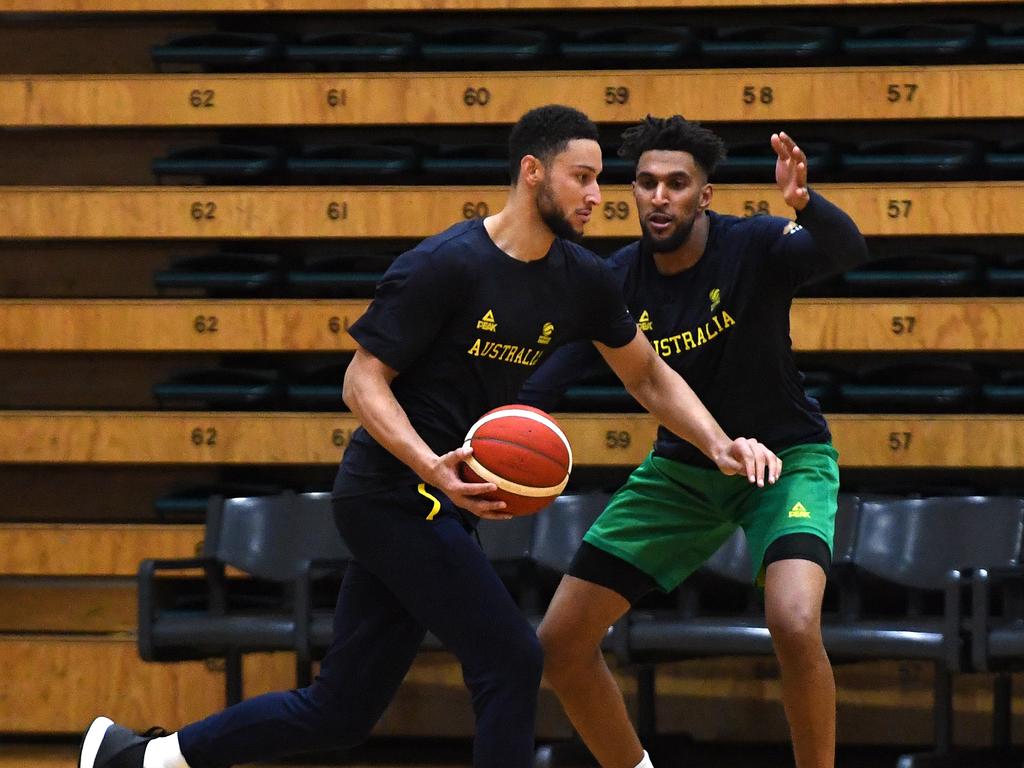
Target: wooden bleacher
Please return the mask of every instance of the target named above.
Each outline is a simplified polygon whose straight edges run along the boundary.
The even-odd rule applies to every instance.
[[[0,351],[58,352],[77,351],[109,352],[234,351],[289,352],[354,351],[355,344],[345,331],[366,310],[367,300],[310,299],[226,300],[200,299],[9,299],[0,301]],[[796,299],[791,316],[794,349],[801,352],[908,351],[1020,351],[1020,329],[1024,327],[1024,298],[985,298],[875,299]]]
[[[526,110],[548,103],[572,103],[596,120],[607,123],[632,122],[648,113],[660,114],[666,107],[709,121],[778,120],[875,120],[955,118],[1007,118],[1024,116],[1024,89],[1019,88],[1024,65],[985,65],[848,67],[765,69],[538,72],[356,73],[316,74],[176,74],[0,76],[0,127],[310,125],[513,123]]]
[[[358,422],[350,414],[206,412],[0,411],[0,432],[18,436],[18,440],[0,444],[0,463],[63,464],[179,464],[336,465]],[[848,468],[977,467],[1024,468],[1024,417],[1017,415],[876,415],[828,414],[841,465]],[[628,467],[638,465],[650,450],[657,424],[646,414],[562,414],[557,416],[573,447],[575,466]]]
[[[507,196],[507,188],[467,186],[435,187],[203,187],[6,187],[0,187],[0,239],[140,238],[235,239],[264,238],[336,238],[425,237],[443,230],[458,221],[501,209]],[[852,216],[866,236],[957,235],[1014,235],[1024,233],[1024,183],[1015,181],[993,182],[822,184],[814,186]],[[613,184],[602,189],[602,201],[586,231],[590,237],[636,237],[637,222],[630,188]],[[759,211],[792,216],[792,210],[783,210],[773,185],[722,185],[716,185],[712,206],[717,212],[745,216]]]
[[[267,13],[286,12],[385,12],[448,11],[453,12],[519,10],[558,10],[566,7],[566,0],[0,0],[0,12],[73,13],[100,13],[251,12]],[[686,8],[767,6],[772,7],[829,7],[854,5],[893,6],[944,4],[970,5],[986,3],[1008,3],[1016,0],[573,0],[573,8],[581,10]]]

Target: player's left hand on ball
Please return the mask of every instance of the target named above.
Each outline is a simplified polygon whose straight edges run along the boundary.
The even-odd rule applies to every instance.
[[[716,457],[716,463],[723,475],[744,474],[751,483],[755,483],[760,487],[764,486],[766,477],[769,484],[774,484],[782,472],[782,460],[765,446],[752,438],[736,438],[727,446],[725,451]]]
[[[472,448],[465,445],[455,450],[440,456],[431,471],[432,478],[423,478],[439,489],[457,506],[485,519],[507,520],[512,516],[504,511],[506,506],[505,502],[479,498],[483,494],[493,493],[498,487],[493,483],[468,483],[459,476],[459,465],[472,454]]]

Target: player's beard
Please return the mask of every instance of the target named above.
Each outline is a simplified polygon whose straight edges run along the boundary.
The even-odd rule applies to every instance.
[[[549,184],[545,180],[540,187],[537,199],[537,209],[542,220],[555,236],[575,242],[581,242],[584,233],[576,230],[568,219],[559,209]]]
[[[675,230],[669,236],[662,238],[655,237],[651,232],[646,220],[641,220],[642,237],[645,248],[654,253],[666,253],[675,251],[687,241],[696,222],[697,212],[689,220],[680,222]]]

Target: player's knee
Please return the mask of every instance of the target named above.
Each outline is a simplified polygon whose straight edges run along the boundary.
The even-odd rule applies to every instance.
[[[564,623],[545,618],[538,629],[538,637],[544,653],[544,657],[549,663],[554,660],[560,663],[565,659],[572,658],[579,642],[579,635],[571,631],[571,628]]]
[[[820,615],[814,606],[791,603],[773,612],[767,618],[768,627],[776,649],[784,652],[789,650],[798,651],[821,644]]]

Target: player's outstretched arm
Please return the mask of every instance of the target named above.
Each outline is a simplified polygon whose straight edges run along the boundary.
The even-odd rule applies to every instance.
[[[752,483],[763,487],[766,475],[769,483],[774,483],[782,471],[782,461],[765,446],[752,438],[730,439],[686,382],[657,356],[644,335],[638,331],[634,339],[623,347],[613,348],[595,342],[596,347],[633,396],[668,429],[694,445],[712,460],[724,474],[745,474]]]
[[[439,489],[457,505],[481,517],[505,519],[510,516],[501,512],[505,506],[504,502],[482,500],[473,497],[496,490],[493,483],[465,483],[458,475],[458,464],[472,453],[471,448],[463,446],[440,457],[426,444],[413,427],[406,413],[391,391],[391,384],[398,373],[368,351],[360,347],[347,368],[343,388],[343,399],[362,425],[377,442],[413,470],[426,483]]]

